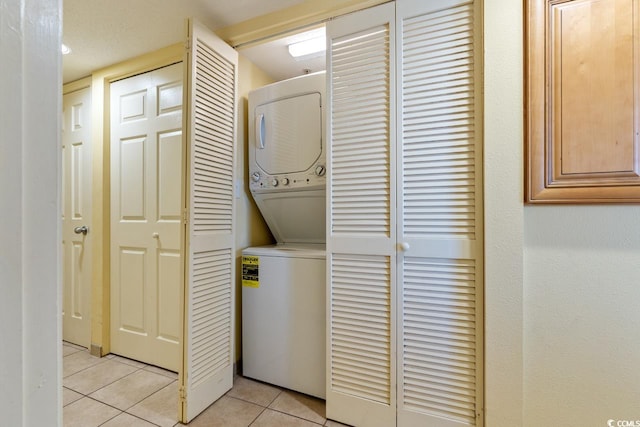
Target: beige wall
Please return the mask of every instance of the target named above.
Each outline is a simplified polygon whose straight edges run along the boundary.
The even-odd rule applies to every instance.
[[[485,192],[485,384],[486,427],[514,427],[523,425],[522,413],[523,403],[523,304],[523,217],[522,174],[523,164],[522,133],[522,2],[510,0],[484,0],[485,96],[485,158],[484,174]]]
[[[250,194],[247,178],[248,174],[248,157],[247,153],[248,139],[248,93],[254,89],[273,82],[271,78],[243,55],[239,53],[238,78],[238,107],[236,166],[236,172],[235,176],[236,182],[236,262],[237,266],[236,281],[236,309],[235,340],[236,362],[241,356],[241,263],[241,253],[244,248],[268,244],[274,241]]]
[[[485,0],[485,124],[486,290],[486,422],[487,427],[592,426],[606,426],[608,420],[640,420],[640,370],[638,366],[640,343],[638,339],[640,304],[640,206],[524,206],[522,202],[523,146],[522,61],[523,3],[510,0]]]
[[[524,397],[525,426],[562,425],[607,426],[607,420],[640,420],[640,305],[640,206],[601,206],[529,206],[525,208],[524,249]]]

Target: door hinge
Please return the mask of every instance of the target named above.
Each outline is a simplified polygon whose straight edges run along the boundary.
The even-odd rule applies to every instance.
[[[179,398],[181,402],[185,402],[186,401],[186,397],[187,393],[186,394],[186,389],[184,386],[180,386],[179,391]]]
[[[189,213],[188,209],[184,209],[183,212],[183,216],[182,221],[183,219],[183,224],[187,225],[189,217]]]
[[[185,48],[188,52],[191,48],[191,37],[187,37],[185,41]]]

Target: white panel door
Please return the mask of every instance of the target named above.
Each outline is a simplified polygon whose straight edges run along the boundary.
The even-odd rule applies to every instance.
[[[398,281],[399,285],[397,334],[398,344],[398,426],[452,427],[482,425],[482,276],[482,200],[481,55],[479,13],[473,1],[457,0],[402,0],[397,2],[398,188],[398,239],[405,250],[398,253]]]
[[[327,241],[328,310],[327,315],[327,417],[356,426],[391,427],[396,423],[395,362],[395,254],[395,178],[394,163],[395,120],[393,99],[395,70],[391,63],[394,47],[394,4],[390,3],[330,21],[327,26],[328,46],[327,85],[330,113],[327,117],[329,189]]]
[[[110,87],[111,115],[111,352],[174,371],[179,371],[180,351],[179,341],[181,325],[180,292],[183,281],[181,251],[183,151],[182,146],[182,87],[183,69],[180,63],[112,83]]]
[[[62,153],[62,181],[63,265],[63,339],[70,342],[89,348],[90,344],[91,264],[91,233],[89,229],[91,222],[91,175],[92,167],[91,132],[91,91],[89,87],[63,95]]]
[[[189,20],[185,85],[185,136],[187,151],[186,194],[187,217],[185,279],[185,318],[183,368],[181,378],[182,422],[190,421],[232,387],[234,354],[234,334],[233,330],[236,257],[235,251],[234,176],[236,134],[237,52],[204,27]]]

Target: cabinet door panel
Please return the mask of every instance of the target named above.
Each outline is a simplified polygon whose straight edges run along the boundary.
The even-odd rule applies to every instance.
[[[553,181],[563,180],[568,175],[582,174],[586,176],[596,174],[617,176],[635,172],[633,158],[635,141],[634,128],[634,87],[633,0],[615,0],[606,2],[581,1],[552,7],[550,11],[553,48],[550,59],[552,66],[551,80],[554,84],[552,95],[554,161],[553,166]]]
[[[638,24],[640,15],[637,0],[613,0],[609,1],[577,0],[562,2],[543,0],[528,0],[527,5],[527,74],[526,78],[527,114],[527,168],[526,200],[533,203],[634,202],[640,201],[640,111],[637,100],[640,95],[639,41]]]

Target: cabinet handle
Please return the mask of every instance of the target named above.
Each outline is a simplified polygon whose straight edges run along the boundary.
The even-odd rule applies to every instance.
[[[400,249],[404,252],[408,251],[410,248],[409,242],[408,244],[407,242],[403,242],[399,244]]]

